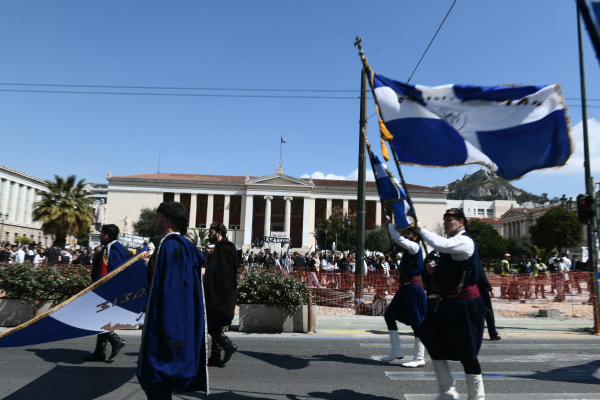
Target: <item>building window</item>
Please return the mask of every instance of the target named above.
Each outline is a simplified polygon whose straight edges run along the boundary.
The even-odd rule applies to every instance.
[[[487,212],[487,217],[494,217],[494,209],[488,209]]]
[[[206,229],[206,224],[199,224],[198,228],[202,229]]]
[[[483,209],[479,209],[477,210],[478,216],[485,216],[485,210]]]

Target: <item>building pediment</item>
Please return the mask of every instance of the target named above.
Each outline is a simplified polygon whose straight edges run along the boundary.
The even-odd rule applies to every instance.
[[[281,186],[301,188],[310,188],[314,186],[312,182],[301,179],[280,173],[277,173],[265,176],[247,179],[245,181],[246,186]]]

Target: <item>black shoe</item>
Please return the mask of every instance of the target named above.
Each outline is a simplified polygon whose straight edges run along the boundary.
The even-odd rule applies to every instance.
[[[221,346],[214,342],[214,340],[213,339],[213,344],[211,350],[211,354],[208,360],[209,367],[221,366],[222,364],[222,360],[221,351],[223,350]]]
[[[225,365],[230,359],[235,352],[237,352],[237,346],[230,342],[230,346],[224,348],[225,352],[225,354],[222,362],[221,365]]]
[[[117,356],[121,349],[125,346],[126,342],[126,341],[120,338],[116,333],[112,332],[111,332],[107,334],[107,339],[108,341],[111,345],[111,353],[108,359],[111,360]]]
[[[83,357],[84,362],[85,361],[98,362],[102,362],[106,361],[106,347],[107,341],[106,337],[102,335],[97,335],[97,339],[96,346],[94,352],[87,356]]]
[[[491,336],[490,339],[490,341],[497,341],[501,340],[501,336],[497,335],[493,336]]]
[[[235,352],[237,352],[237,346],[233,344],[231,340],[219,329],[215,336],[213,336],[213,340],[214,340],[223,348],[225,352],[223,360],[221,365],[225,365],[230,359]]]

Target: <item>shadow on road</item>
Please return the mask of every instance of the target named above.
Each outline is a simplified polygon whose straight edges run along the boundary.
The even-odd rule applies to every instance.
[[[362,399],[379,400],[396,400],[396,398],[389,397],[385,396],[378,396],[371,394],[365,394],[357,392],[347,389],[342,389],[336,390],[330,393],[324,392],[311,392],[307,394],[312,397],[317,399],[338,400]],[[293,399],[289,395],[288,398]]]
[[[32,352],[46,362],[55,363],[61,362],[62,363],[71,364],[75,365],[84,364],[83,357],[89,355],[91,352],[73,349],[57,348],[52,349],[26,349],[27,352]]]
[[[518,377],[523,379],[542,380],[563,381],[565,382],[572,383],[578,381],[586,381],[586,383],[595,384],[600,384],[600,378],[594,375],[600,373],[600,360],[595,360],[588,363],[577,365],[558,368],[547,372],[540,372],[530,375],[521,375]]]
[[[124,385],[135,376],[135,368],[97,367],[65,366],[58,365],[47,373],[8,396],[4,400],[38,399],[42,398],[46,400],[92,400],[111,393]],[[63,352],[65,349],[55,349]]]
[[[307,358],[301,358],[288,355],[284,355],[268,353],[257,352],[249,351],[239,351],[237,352],[248,356],[265,362],[275,366],[281,368],[288,370],[296,370],[305,368],[310,364],[311,359]]]

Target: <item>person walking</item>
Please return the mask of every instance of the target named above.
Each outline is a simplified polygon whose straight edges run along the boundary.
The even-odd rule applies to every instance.
[[[117,240],[119,232],[119,228],[113,224],[108,224],[101,227],[100,240],[102,247],[100,251],[94,258],[92,263],[91,278],[92,284],[117,268],[127,260],[127,255],[125,249]],[[90,355],[83,357],[83,361],[104,362],[106,359],[106,349],[107,343],[111,343],[111,353],[108,358],[110,360],[116,357],[119,352],[125,346],[126,341],[119,337],[116,333],[111,331],[97,335],[97,338],[95,350]]]
[[[415,229],[429,246],[440,252],[439,265],[434,268],[427,266],[427,272],[433,275],[441,297],[438,306],[437,312],[427,314],[419,331],[420,338],[430,354],[436,375],[439,395],[438,399],[458,399],[448,360],[460,361],[464,368],[469,400],[484,400],[485,394],[478,354],[481,347],[484,329],[485,306],[481,296],[478,284],[484,272],[475,241],[466,231],[467,220],[462,210],[452,207],[446,211],[443,217],[444,230],[447,238],[442,237],[426,229],[420,220]]]
[[[224,334],[222,328],[230,325],[234,317],[237,295],[237,258],[236,247],[227,237],[227,230],[224,224],[215,221],[210,225],[209,234],[210,243],[216,245],[208,259],[204,279],[204,288],[206,303],[207,322],[208,332],[212,339],[211,355],[209,359],[209,366],[221,366],[226,364],[237,350],[237,346]],[[220,352],[224,351],[223,358]]]
[[[205,260],[199,249],[186,236],[188,221],[186,206],[178,202],[168,201],[159,205],[154,223],[156,236],[162,237],[160,243],[149,259],[147,273],[147,280],[149,291],[136,375],[141,386],[149,400],[172,400],[172,393],[184,393],[208,390],[207,347],[205,332],[206,324],[201,275],[201,269]]]
[[[425,366],[424,356],[425,348],[419,337],[419,331],[427,309],[427,298],[424,291],[421,276],[424,271],[424,266],[419,234],[409,227],[403,237],[396,231],[388,215],[385,222],[392,239],[403,248],[404,252],[400,266],[400,286],[395,294],[384,315],[392,346],[392,354],[382,358],[382,361],[389,361],[403,357],[396,320],[411,327],[414,335],[414,355],[412,360],[401,365],[407,368],[416,368]]]

